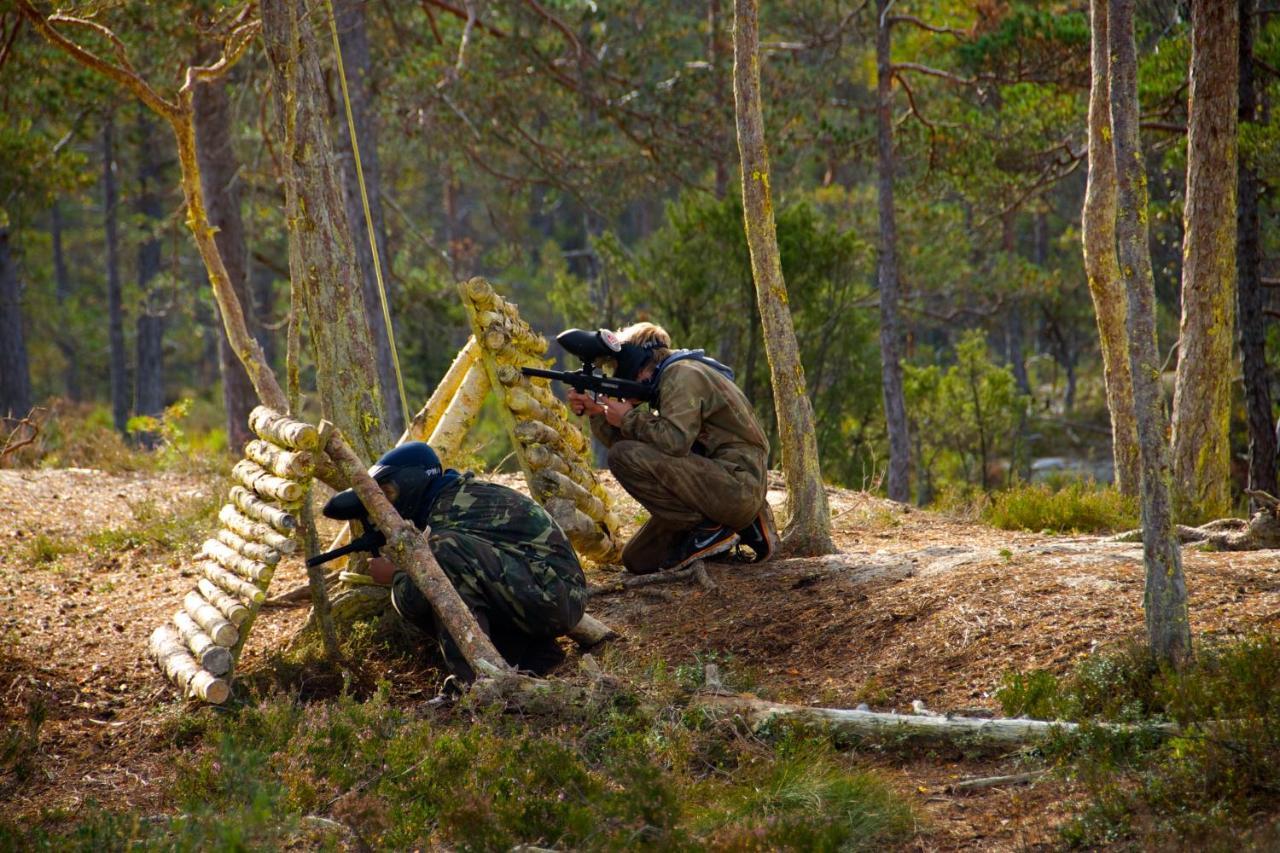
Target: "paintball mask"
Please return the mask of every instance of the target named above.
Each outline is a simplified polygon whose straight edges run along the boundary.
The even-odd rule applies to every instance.
[[[570,329],[556,336],[557,343],[569,353],[579,358],[588,367],[601,358],[613,359],[617,366],[613,376],[619,379],[634,381],[639,373],[650,359],[652,347],[620,341],[615,333],[607,329],[600,329],[594,332],[577,329]]]
[[[402,517],[415,522],[424,502],[430,495],[432,486],[442,473],[442,464],[436,452],[425,442],[410,442],[395,448],[383,455],[369,471],[369,475],[388,492],[393,506]],[[322,513],[327,517],[339,520],[363,519],[366,515],[366,510],[353,489],[347,489],[334,495],[325,505]]]

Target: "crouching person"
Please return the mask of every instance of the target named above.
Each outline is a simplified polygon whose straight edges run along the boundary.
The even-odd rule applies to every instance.
[[[673,350],[668,332],[652,323],[638,323],[611,336],[616,344],[615,377],[649,383],[656,391],[647,411],[628,401],[592,397],[575,391],[568,394],[569,405],[576,414],[589,414],[593,433],[608,449],[608,466],[622,487],[650,512],[651,518],[624,548],[622,559],[629,572],[641,574],[684,568],[695,560],[725,553],[741,544],[750,550],[753,563],[770,559],[778,545],[778,535],[766,496],[768,441],[748,399],[733,381],[733,370],[697,350]]]
[[[424,442],[404,444],[383,455],[369,471],[401,516],[422,530],[429,529],[428,543],[438,563],[504,659],[514,667],[543,675],[563,660],[564,654],[556,639],[573,628],[582,617],[587,599],[585,578],[575,552],[560,527],[536,502],[509,488],[475,478],[473,474],[443,469],[437,454]],[[438,639],[447,668],[465,682],[476,677],[413,580],[383,556],[371,559],[368,572],[374,581],[391,587],[391,603],[403,618]],[[333,496],[323,510],[327,517],[346,521],[365,517],[365,510],[352,489]]]

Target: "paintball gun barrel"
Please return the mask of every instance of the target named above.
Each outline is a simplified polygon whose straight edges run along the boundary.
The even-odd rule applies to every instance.
[[[351,541],[346,545],[328,552],[320,553],[306,561],[307,568],[314,567],[354,552],[361,552],[376,553],[380,547],[386,543],[386,539],[382,532],[369,525],[366,532]]]
[[[558,371],[525,367],[521,369],[524,375],[549,379],[565,383],[580,393],[591,392],[595,397],[601,394],[620,399],[652,400],[655,394],[653,386],[649,383],[597,373],[593,362],[602,358],[617,359],[620,374],[639,368],[640,363],[648,357],[638,346],[618,342],[612,332],[601,330],[594,332],[577,329],[570,329],[559,334],[555,340],[567,352],[583,361],[578,371]]]

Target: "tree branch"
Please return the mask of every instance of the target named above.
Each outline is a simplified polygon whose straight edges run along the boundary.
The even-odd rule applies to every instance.
[[[580,58],[584,53],[582,45],[574,33],[558,18],[536,0],[524,0],[525,4],[550,23],[563,34],[566,39],[572,44],[576,53]]]
[[[888,18],[889,25],[900,23],[907,23],[930,32],[950,35],[967,41],[971,34],[966,31],[956,28],[936,25],[928,23],[913,15],[893,15]]]
[[[943,79],[963,85],[975,85],[978,81],[973,78],[967,78],[951,72],[917,63],[906,62],[904,63],[894,63],[891,67],[891,72],[895,74],[904,71],[911,71]]]

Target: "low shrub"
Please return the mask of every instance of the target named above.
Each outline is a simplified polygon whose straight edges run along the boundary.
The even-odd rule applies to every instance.
[[[993,526],[1008,530],[1046,531],[1065,533],[1097,533],[1114,532],[1136,527],[1138,523],[1138,508],[1136,499],[1122,494],[1110,487],[1101,488],[1089,481],[1072,481],[1057,489],[1045,484],[1025,484],[992,495],[989,502],[982,510],[982,518]]]

